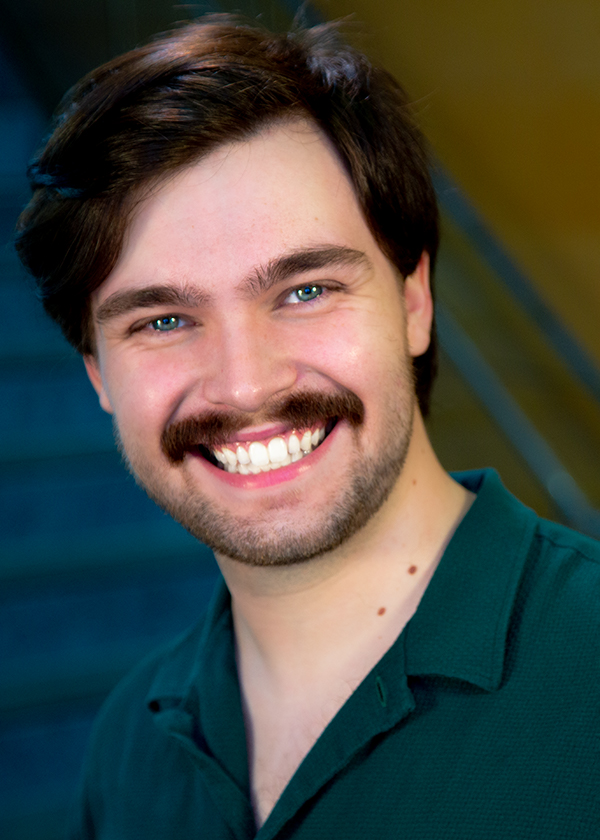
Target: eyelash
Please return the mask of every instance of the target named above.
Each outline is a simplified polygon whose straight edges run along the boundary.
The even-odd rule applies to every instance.
[[[295,287],[284,296],[284,303],[289,300],[292,296],[301,293],[309,294],[317,292],[316,296],[308,299],[309,300],[303,300],[298,297],[291,305],[296,305],[302,303],[310,303],[321,297],[326,290],[326,288],[319,284],[310,284],[308,283],[301,286]]]
[[[170,313],[165,315],[161,315],[145,321],[134,324],[129,330],[130,335],[147,330],[157,333],[163,333],[176,332],[183,326],[187,326],[193,323],[191,319],[174,313]],[[165,325],[173,321],[179,322],[171,329],[160,329],[154,326],[161,322]]]
[[[285,293],[280,304],[285,305],[288,301],[291,305],[296,306],[302,303],[309,304],[313,304],[327,293],[336,290],[329,286],[315,283],[307,283],[301,286],[297,286]],[[190,325],[192,320],[183,316],[169,313],[169,314],[159,316],[133,326],[130,331],[131,334],[152,328],[152,332],[161,333],[177,332],[182,326]],[[318,293],[314,297],[307,300],[303,300],[296,298],[293,302],[289,302],[289,298],[299,292],[303,292],[307,293],[314,292]],[[172,326],[172,329],[161,329],[155,326],[161,322],[166,326],[173,321],[178,321],[177,325]]]
[[[180,327],[183,320],[179,315],[167,315],[152,320],[147,324],[157,332],[168,332],[176,329]],[[159,325],[161,325],[165,328],[163,330]],[[172,324],[176,321],[180,323]]]
[[[321,303],[325,303],[334,292],[343,292],[346,287],[343,283],[332,280],[316,283],[309,282],[302,285],[295,286],[281,296],[279,306],[289,305],[294,307],[303,304],[310,307],[317,306]],[[301,300],[297,297],[293,300],[289,299],[302,290],[318,290],[318,294],[313,298],[306,300]]]

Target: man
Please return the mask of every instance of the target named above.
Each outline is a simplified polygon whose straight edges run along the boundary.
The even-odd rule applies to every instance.
[[[18,248],[39,283],[46,307],[81,352],[102,407],[114,416],[119,445],[133,473],[155,500],[214,550],[224,578],[207,615],[186,636],[149,659],[114,692],[99,719],[87,766],[76,836],[104,838],[401,838],[597,837],[599,764],[598,545],[561,527],[540,521],[506,492],[492,473],[448,477],[435,458],[423,422],[432,375],[430,267],[437,247],[437,214],[421,140],[403,94],[390,77],[341,44],[329,26],[279,37],[220,16],[198,23],[101,67],[75,89],[31,172],[36,194],[21,220]]]

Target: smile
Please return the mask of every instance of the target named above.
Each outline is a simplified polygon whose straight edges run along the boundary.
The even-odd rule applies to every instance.
[[[277,435],[267,440],[246,442],[241,441],[231,442],[209,451],[206,447],[200,446],[201,453],[216,466],[230,473],[246,475],[263,473],[281,468],[301,460],[317,448],[334,428],[336,421],[335,419],[325,423],[318,423],[308,429],[294,430],[285,435]]]

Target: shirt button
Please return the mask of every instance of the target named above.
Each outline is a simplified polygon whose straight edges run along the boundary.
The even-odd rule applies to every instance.
[[[384,709],[387,705],[387,693],[386,689],[385,684],[381,677],[377,676],[375,679],[375,684],[378,698],[381,705]]]

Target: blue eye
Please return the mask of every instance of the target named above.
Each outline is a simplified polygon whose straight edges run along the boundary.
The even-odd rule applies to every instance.
[[[154,320],[150,322],[153,329],[157,331],[171,331],[180,326],[181,320],[179,316],[166,316]]]
[[[316,285],[305,285],[307,286],[296,288],[295,293],[298,299],[303,302],[309,301],[315,299],[323,293],[323,287]]]

